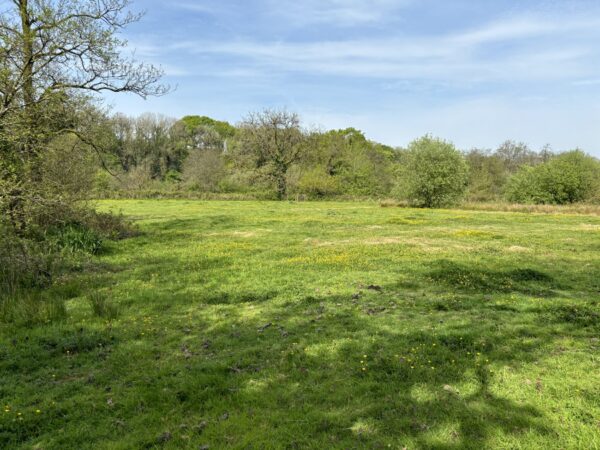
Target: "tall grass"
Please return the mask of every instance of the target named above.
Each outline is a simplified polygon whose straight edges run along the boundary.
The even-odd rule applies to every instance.
[[[107,294],[102,292],[94,292],[88,296],[88,300],[92,309],[94,316],[110,320],[117,318],[119,312],[118,307],[109,300]]]
[[[41,325],[56,322],[64,321],[67,317],[67,312],[64,299],[58,296],[51,295],[45,292],[28,290],[19,290],[8,293],[4,293],[0,298],[0,322],[23,326]]]

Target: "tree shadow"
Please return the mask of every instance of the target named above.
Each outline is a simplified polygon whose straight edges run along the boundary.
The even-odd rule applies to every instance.
[[[258,319],[250,320],[232,311],[226,324],[214,327],[205,334],[216,342],[234,340],[236,355],[219,367],[218,373],[228,386],[227,400],[230,417],[252,411],[251,418],[245,417],[243,423],[270,430],[277,442],[286,442],[286,448],[303,448],[327,445],[331,448],[385,448],[388,444],[403,445],[408,442],[421,448],[485,448],[490,437],[499,433],[517,438],[526,432],[546,436],[554,432],[545,425],[543,413],[533,406],[505,398],[490,389],[490,384],[496,376],[492,368],[503,365],[516,366],[536,361],[551,344],[551,333],[541,324],[532,327],[530,321],[514,317],[512,327],[499,327],[495,320],[483,320],[474,316],[466,323],[441,323],[434,321],[406,328],[406,321],[399,321],[397,331],[393,328],[395,309],[371,315],[359,305],[348,307],[348,297],[330,296],[271,308]],[[183,392],[198,391],[194,381],[179,386]],[[192,362],[191,371],[206,370],[201,361]],[[527,340],[515,329],[529,327]],[[294,424],[299,415],[304,419],[300,428]],[[381,304],[387,304],[388,297],[381,296]],[[217,353],[226,350],[217,347],[210,350]],[[185,396],[194,405],[193,396]]]
[[[467,292],[506,293],[514,292],[529,295],[552,297],[557,295],[555,290],[566,288],[548,274],[538,270],[529,268],[523,268],[501,271],[488,269],[484,267],[477,267],[469,266],[444,259],[433,262],[434,268],[426,276],[434,282],[456,290]]]

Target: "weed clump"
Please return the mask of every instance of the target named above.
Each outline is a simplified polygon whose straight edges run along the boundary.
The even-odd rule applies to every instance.
[[[119,312],[118,307],[109,300],[107,294],[100,292],[94,292],[88,296],[88,299],[93,312],[94,316],[110,320],[117,319]]]

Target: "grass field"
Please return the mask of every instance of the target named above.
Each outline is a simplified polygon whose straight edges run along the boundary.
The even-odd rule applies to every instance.
[[[142,235],[114,244],[79,273],[62,281],[47,296],[55,302],[67,297],[65,314],[49,314],[49,323],[0,325],[0,448],[68,449],[221,448],[275,449],[292,448],[581,449],[600,449],[600,216],[380,208],[372,203],[297,203],[162,201],[105,201],[98,206],[103,210],[121,211],[137,222]]]

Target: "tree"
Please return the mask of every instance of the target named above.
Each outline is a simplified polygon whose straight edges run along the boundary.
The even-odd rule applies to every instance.
[[[57,113],[72,108],[72,103],[81,95],[106,91],[135,93],[143,97],[164,94],[169,88],[158,84],[162,71],[156,68],[122,56],[121,51],[127,43],[117,36],[123,28],[138,20],[141,16],[128,11],[130,0],[10,0],[9,7],[0,17],[0,39],[2,46],[0,53],[0,119],[2,132],[18,136],[18,141],[8,140],[19,153],[19,159],[35,170],[36,166],[33,160],[49,136],[65,132],[77,133],[77,125],[70,121],[61,124]]]
[[[470,201],[491,201],[498,200],[502,195],[503,189],[506,183],[507,173],[503,160],[497,155],[484,150],[473,149],[466,154],[466,159],[470,169],[469,183],[468,188],[468,197]]]
[[[192,135],[196,133],[199,128],[201,130],[212,129],[224,140],[228,138],[232,138],[235,134],[236,130],[232,125],[224,121],[219,121],[206,116],[185,116],[180,120],[185,126],[187,131]]]
[[[225,165],[222,153],[214,149],[207,149],[201,150],[192,150],[184,162],[183,167],[183,181],[193,190],[199,190],[205,192],[217,192],[219,189],[219,184],[223,179],[225,175]]]
[[[430,208],[448,206],[452,205],[462,198],[466,190],[468,175],[468,167],[463,156],[451,143],[429,136],[425,136],[414,141],[408,146],[407,163],[403,171],[407,188],[406,196],[413,205]]]
[[[517,143],[509,140],[501,144],[499,148],[495,151],[495,155],[502,160],[508,173],[513,174],[517,172],[519,168],[525,165],[534,165],[540,162],[540,156],[534,151],[529,148],[526,144],[521,142]]]
[[[77,158],[61,164],[60,158],[70,158],[78,152],[93,151],[97,156],[103,153],[104,138],[97,134],[105,117],[99,106],[96,94],[108,91],[133,93],[143,97],[164,94],[169,88],[158,84],[163,71],[121,55],[126,43],[118,35],[124,27],[138,20],[140,16],[129,11],[130,0],[4,0],[0,21],[0,227],[19,248],[19,259],[29,261],[29,247],[42,245],[46,231],[74,219],[76,210],[80,209],[79,201],[84,194],[82,185],[68,178],[68,169],[75,170]],[[54,251],[49,247],[41,250],[40,254]],[[36,265],[26,263],[22,272]],[[70,186],[62,185],[68,179]]]
[[[275,183],[277,199],[282,200],[287,196],[287,173],[291,166],[299,160],[305,136],[300,127],[299,115],[285,111],[266,110],[262,112],[250,114],[239,126],[240,132],[239,142],[241,155],[249,159],[252,164]]]

